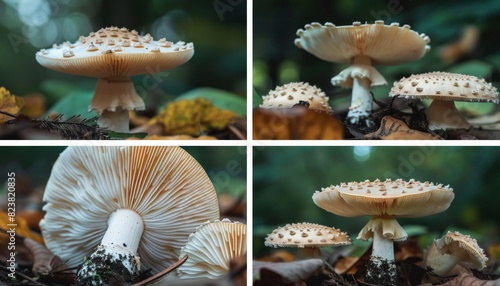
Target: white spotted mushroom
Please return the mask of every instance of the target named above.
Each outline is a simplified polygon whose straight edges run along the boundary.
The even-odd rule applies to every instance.
[[[472,238],[468,235],[464,235],[456,231],[454,232],[448,232],[439,239],[434,241],[429,250],[426,257],[425,262],[426,267],[430,267],[434,274],[441,276],[449,275],[451,270],[458,264],[466,268],[480,270],[487,266],[485,263],[488,259],[485,255],[483,251],[479,246],[476,240]]]
[[[391,96],[398,96],[406,98],[429,99],[433,100],[426,112],[427,119],[429,122],[429,129],[436,130],[470,128],[470,124],[456,108],[454,101],[483,102],[499,103],[498,90],[492,84],[485,81],[474,76],[454,73],[440,72],[431,72],[420,74],[412,75],[394,83],[389,94]]]
[[[372,65],[394,65],[418,60],[426,54],[431,48],[427,45],[430,41],[429,37],[411,30],[409,25],[399,26],[399,23],[393,23],[385,26],[383,21],[379,20],[372,24],[362,24],[356,21],[352,25],[336,26],[331,23],[322,24],[318,23],[312,23],[297,31],[298,37],[295,41],[296,46],[305,50],[323,60],[331,62],[346,64],[350,65],[339,74],[332,78],[333,85],[352,89],[351,105],[346,120],[350,124],[368,127],[374,127],[374,121],[370,118],[372,111],[372,97],[370,93],[371,86],[382,85],[387,83],[383,76]]]
[[[153,274],[161,271],[178,261],[180,250],[196,227],[208,220],[219,220],[219,211],[216,193],[210,180],[203,168],[195,159],[180,147],[172,146],[87,146],[69,146],[59,157],[54,165],[45,189],[43,199],[46,203],[43,209],[46,213],[39,225],[47,248],[62,259],[72,269],[80,265],[76,282],[85,285],[102,285],[107,277],[118,274],[112,270],[119,269],[118,275],[126,280],[138,275],[140,269],[151,269]]]
[[[321,89],[315,86],[305,82],[293,82],[274,88],[276,89],[270,91],[267,95],[263,96],[263,103],[258,107],[263,108],[290,108],[297,104],[301,104],[301,101],[308,104],[309,109],[332,112],[328,102],[329,99]]]
[[[322,258],[320,247],[347,245],[353,244],[346,232],[343,232],[339,229],[329,227],[317,224],[309,223],[301,223],[287,224],[283,227],[279,227],[266,237],[264,244],[269,247],[294,247],[298,248],[296,256],[296,260],[299,260],[307,258]]]
[[[135,30],[130,31],[126,28],[108,27],[95,32],[91,32],[87,37],[82,36],[74,43],[66,42],[60,45],[54,44],[52,49],[43,49],[36,53],[36,59],[40,65],[56,71],[76,75],[98,78],[93,98],[88,110],[95,110],[100,116],[98,123],[101,126],[117,132],[129,132],[129,110],[142,110],[146,108],[143,101],[138,95],[131,80],[132,76],[157,73],[174,68],[187,62],[194,54],[194,44],[181,42],[173,43],[163,38],[156,41],[149,34],[142,36]]]
[[[340,216],[348,217],[371,216],[371,220],[362,228],[357,239],[366,240],[373,237],[373,245],[370,263],[377,266],[383,263],[389,264],[390,271],[379,273],[367,271],[367,278],[375,282],[379,281],[381,275],[395,283],[397,276],[395,266],[393,241],[403,240],[407,239],[407,234],[395,219],[399,217],[410,218],[426,216],[438,213],[447,209],[454,198],[453,189],[448,186],[426,182],[420,182],[412,179],[408,181],[387,179],[383,181],[377,179],[376,181],[350,182],[328,187],[314,193],[313,198],[314,203],[325,210]]]

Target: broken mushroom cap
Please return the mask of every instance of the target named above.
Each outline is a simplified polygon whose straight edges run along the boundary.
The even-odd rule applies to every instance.
[[[387,179],[384,181],[378,180],[372,181],[366,180],[362,182],[356,182],[342,183],[339,185],[322,188],[321,192],[316,191],[312,198],[315,204],[324,209],[339,216],[350,217],[364,216],[367,215],[372,216],[372,221],[380,219],[384,230],[384,236],[397,240],[406,238],[406,233],[397,222],[392,218],[403,217],[420,217],[435,214],[446,210],[449,206],[454,197],[453,189],[448,186],[426,182],[421,182],[411,179],[407,182],[400,179],[395,180]],[[367,239],[373,235],[373,226],[369,223],[360,233],[358,238]]]
[[[54,44],[53,48],[42,50],[36,53],[36,60],[44,67],[57,71],[71,74],[98,78],[95,93],[89,107],[90,110],[96,110],[101,116],[100,122],[114,131],[128,131],[128,115],[127,110],[141,110],[145,108],[143,100],[137,94],[129,77],[141,74],[151,74],[174,68],[188,61],[194,55],[194,47],[192,43],[179,42],[175,43],[168,41],[164,38],[155,41],[150,34],[142,36],[135,30],[130,31],[126,28],[108,27],[95,32],[91,32],[87,37],[82,36],[74,43],[66,42],[60,45]]]
[[[266,237],[265,241],[265,245],[269,247],[296,247],[300,248],[309,247],[319,247],[343,245],[348,245],[353,244],[346,232],[342,232],[341,230],[317,224],[309,223],[295,223],[293,224],[287,224],[283,227],[279,227]]]
[[[448,129],[469,128],[470,124],[466,120],[455,107],[454,101],[487,102],[498,103],[499,101],[497,89],[491,83],[487,83],[484,79],[480,79],[474,76],[454,73],[440,72],[432,72],[413,75],[407,78],[403,78],[393,84],[389,96],[400,96],[406,98],[433,99],[433,101],[426,111],[427,118],[429,122],[429,128],[433,130],[442,129]]]
[[[393,23],[385,26],[383,21],[378,20],[373,24],[362,24],[358,22],[345,26],[336,26],[330,22],[323,25],[319,23],[312,23],[297,31],[298,38],[294,40],[296,46],[305,50],[323,60],[331,62],[349,64],[350,66],[332,79],[332,84],[352,88],[352,100],[350,110],[347,117],[349,122],[353,124],[374,125],[370,120],[362,123],[371,114],[372,102],[370,91],[370,86],[386,84],[385,78],[371,65],[393,65],[417,60],[424,56],[431,48],[427,45],[430,41],[429,37],[424,34],[419,34],[411,30],[409,24],[399,28],[399,23]]]
[[[190,235],[186,245],[180,250],[180,259],[186,255],[189,257],[178,269],[178,274],[181,279],[196,279],[203,278],[216,279],[221,278],[229,273],[231,260],[245,254],[246,252],[246,224],[238,222],[231,222],[228,218],[221,221],[209,222],[198,227],[195,232]]]
[[[276,87],[276,89],[270,91],[267,95],[263,96],[263,103],[258,107],[265,108],[290,108],[297,104],[301,104],[301,101],[307,102],[308,108],[318,110],[327,111],[331,111],[328,101],[329,99],[322,90],[305,82],[294,82]]]
[[[468,235],[464,235],[456,231],[454,232],[449,232],[442,237],[436,241],[437,250],[442,254],[446,254],[455,257],[455,259],[449,259],[457,261],[455,262],[467,268],[475,269],[480,270],[487,266],[485,263],[488,259],[485,255],[482,248],[479,247],[476,240],[472,238]]]
[[[217,197],[213,186],[205,171],[195,159],[180,147],[166,146],[91,146],[87,147],[71,146],[61,153],[54,165],[46,187],[43,199],[46,203],[43,209],[46,213],[40,224],[46,246],[71,267],[75,267],[82,263],[84,258],[89,256],[97,246],[122,248],[133,254],[137,254],[144,269],[152,268],[153,273],[158,272],[177,262],[181,248],[192,232],[205,221],[219,219],[219,213]],[[126,235],[126,232],[139,226],[143,229],[142,233]],[[127,242],[135,238],[139,241]],[[117,231],[109,233],[110,228]]]

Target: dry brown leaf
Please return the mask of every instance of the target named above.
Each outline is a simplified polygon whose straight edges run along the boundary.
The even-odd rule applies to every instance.
[[[290,262],[274,263],[254,261],[253,266],[253,278],[256,283],[255,285],[278,285],[272,283],[276,280],[276,275],[278,275],[283,283],[299,283],[307,279],[322,269],[323,265],[323,260],[319,259],[308,259],[304,260]]]
[[[494,280],[482,280],[473,276],[471,276],[465,273],[462,273],[458,275],[458,276],[451,280],[443,284],[439,284],[439,285],[444,286],[500,286],[500,279]],[[429,285],[427,284],[422,284],[425,285]]]
[[[10,221],[10,218],[6,212],[0,211],[0,229],[2,229],[4,233],[12,228],[15,228],[15,232],[16,236],[20,236],[26,238],[30,238],[43,245],[43,239],[41,235],[30,230],[28,223],[23,217],[15,216],[15,221]],[[4,236],[0,236],[1,241],[0,243],[5,243],[5,241],[2,241],[6,238]],[[10,225],[15,224],[15,227]]]
[[[344,128],[342,123],[331,115],[331,113],[311,110],[306,108],[296,107],[295,108],[269,109],[256,108],[253,113],[253,138],[261,140],[339,140],[343,139],[344,133]]]
[[[59,257],[55,255],[49,250],[44,246],[31,239],[27,238],[24,241],[24,245],[30,250],[34,257],[34,261],[32,269],[33,273],[40,275],[45,275],[57,271],[63,270],[68,268]]]
[[[358,260],[358,257],[340,257],[335,264],[334,269],[337,274],[342,274],[346,273],[349,269],[351,269]]]
[[[22,114],[31,119],[34,119],[42,117],[45,114],[46,110],[46,99],[41,94],[35,93],[33,93],[22,97],[22,100],[23,98],[25,104],[21,112]]]
[[[381,121],[379,129],[376,131],[365,135],[365,139],[371,139],[394,140],[439,140],[443,138],[432,135],[432,134],[410,129],[405,123],[401,120],[396,119],[390,116],[384,116]]]
[[[3,87],[0,87],[0,111],[6,112],[12,114],[12,115],[16,115],[20,112],[24,105],[24,103],[23,99],[14,95],[13,95],[7,90]],[[4,114],[0,114],[0,124],[13,119],[13,118],[9,116]]]

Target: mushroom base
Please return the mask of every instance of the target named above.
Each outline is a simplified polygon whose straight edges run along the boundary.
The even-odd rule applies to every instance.
[[[370,92],[371,81],[366,77],[354,77],[353,79],[352,96],[350,109],[347,115],[346,122],[347,124],[362,128],[372,129],[375,127],[375,123],[372,117],[372,106],[373,100],[372,96]]]
[[[97,122],[100,127],[103,127],[116,132],[124,132],[126,133],[130,131],[129,124],[129,111],[120,108],[115,111],[104,110],[101,114]]]
[[[118,254],[101,245],[99,245],[94,253],[83,263],[79,269],[73,285],[123,285],[131,282],[135,282],[141,280],[139,273],[139,260],[137,256],[130,254],[131,255]]]
[[[390,261],[377,256],[372,255],[369,261],[366,266],[365,282],[374,284],[375,285],[391,286],[396,285],[402,285],[405,283],[398,283],[397,271],[396,270],[396,265],[394,261]]]

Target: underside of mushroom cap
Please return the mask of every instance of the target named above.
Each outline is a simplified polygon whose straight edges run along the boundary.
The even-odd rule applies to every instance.
[[[404,78],[394,83],[390,91],[389,96],[394,96],[398,95],[407,98],[434,99],[445,101],[468,101],[499,103],[499,95],[497,89],[492,84],[485,81],[474,76],[454,73],[442,72],[431,72],[420,74],[412,75],[408,78]]]
[[[464,235],[458,232],[449,232],[436,241],[437,250],[442,254],[453,255],[459,257],[458,264],[468,268],[476,269],[480,270],[486,267],[485,263],[488,259],[485,255],[483,251],[479,246],[476,240],[472,238],[468,235]]]
[[[347,217],[366,216],[419,217],[433,214],[441,212],[447,209],[454,198],[453,189],[448,186],[426,182],[420,182],[412,179],[408,181],[387,179],[384,181],[378,180],[372,181],[366,180],[362,182],[352,182],[328,187],[314,193],[313,198],[314,203],[320,207],[328,211],[338,215]]]
[[[178,269],[178,274],[181,279],[197,279],[204,278],[215,279],[223,277],[229,273],[231,260],[245,254],[247,250],[246,245],[246,224],[235,222],[231,222],[228,218],[221,221],[209,222],[205,223],[198,227],[194,233],[190,235],[186,245],[180,250],[180,259],[186,255],[189,257]]]
[[[390,65],[413,61],[417,60],[424,56],[431,48],[427,45],[430,41],[429,37],[411,30],[409,25],[405,25],[399,28],[399,23],[393,23],[385,26],[383,21],[375,21],[375,24],[362,24],[359,22],[355,22],[351,25],[343,26],[336,26],[330,22],[323,25],[319,23],[312,23],[305,26],[305,29],[300,29],[296,32],[298,37],[295,41],[296,46],[305,50],[319,58],[326,61],[341,63],[351,63],[352,58],[358,55],[363,55],[371,58],[374,65]]]
[[[101,29],[96,32],[92,32],[86,37],[81,36],[75,43],[66,42],[60,45],[55,44],[52,49],[43,49],[36,53],[36,59],[43,66],[53,70],[70,74],[99,78],[128,77],[141,74],[153,74],[176,67],[188,61],[194,55],[194,45],[190,43],[179,42],[175,43],[162,39],[156,41],[148,34],[142,37],[135,31],[130,31],[125,28],[110,27]]]
[[[45,243],[49,249],[57,255],[71,267],[75,267],[99,245],[107,229],[108,217],[118,209],[132,210],[142,217],[144,229],[138,248],[138,254],[144,269],[152,268],[154,273],[163,270],[178,260],[180,250],[189,236],[199,225],[208,220],[215,220],[219,218],[219,213],[217,197],[212,184],[204,170],[195,159],[180,147],[160,146],[91,146],[87,147],[73,146],[63,151],[55,164],[45,190],[43,200],[47,203],[44,207],[46,214],[40,224]]]

